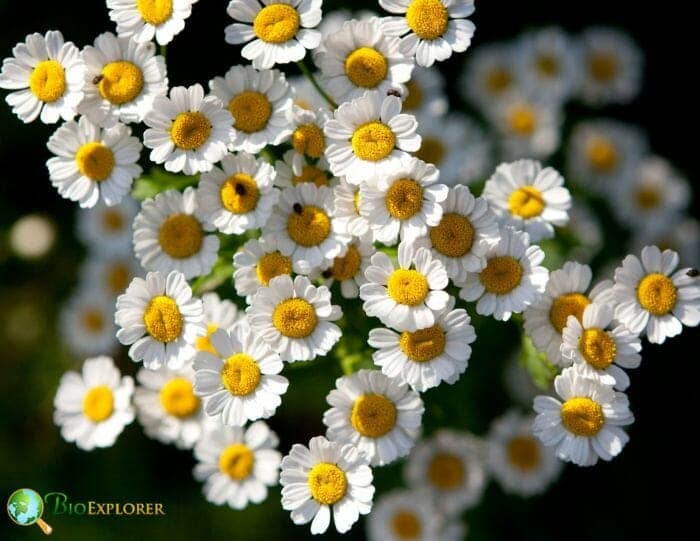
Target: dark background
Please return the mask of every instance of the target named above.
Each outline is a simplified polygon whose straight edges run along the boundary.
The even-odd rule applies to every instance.
[[[53,395],[62,372],[80,365],[59,345],[54,328],[58,305],[76,283],[77,264],[83,253],[72,233],[75,205],[60,198],[48,182],[45,161],[50,156],[44,144],[56,126],[23,125],[4,103],[0,103],[0,379],[0,500],[20,486],[67,493],[72,501],[161,501],[168,512],[167,518],[87,518],[46,515],[54,527],[56,539],[123,539],[141,535],[154,539],[310,539],[309,526],[295,527],[279,505],[279,489],[273,489],[266,503],[240,512],[207,504],[191,474],[192,455],[146,439],[136,422],[126,429],[113,448],[86,453],[63,441],[51,421]],[[695,521],[683,502],[693,505],[697,464],[689,436],[697,426],[697,328],[661,347],[645,344],[643,367],[631,373],[630,397],[636,421],[630,430],[631,441],[617,460],[590,468],[567,467],[560,481],[541,497],[529,500],[507,496],[492,482],[480,507],[465,514],[474,540],[511,539],[625,539],[658,531],[667,536],[687,531]],[[651,6],[639,2],[591,0],[587,2],[481,0],[473,19],[478,27],[473,45],[512,38],[527,28],[557,23],[573,32],[594,24],[611,24],[628,30],[646,54],[646,76],[642,94],[633,104],[592,113],[631,121],[647,129],[653,150],[671,160],[694,185],[697,174],[697,135],[689,131],[698,125],[696,70],[697,60],[695,5],[677,0]],[[509,403],[501,384],[500,368],[517,339],[512,325],[477,321],[478,337],[467,373],[446,397],[435,391],[427,393],[426,433],[440,426],[452,426],[484,434],[491,419],[506,409]],[[239,62],[238,49],[223,42],[223,27],[229,23],[224,0],[199,0],[183,32],[167,47],[170,86],[204,83]],[[113,30],[103,1],[74,0],[29,2],[0,0],[0,58],[10,56],[12,47],[29,33],[58,29],[81,48],[103,31]],[[292,444],[323,432],[321,414],[326,408],[324,398],[340,369],[329,363],[287,372],[292,385],[271,425],[281,438],[280,450],[285,454]],[[30,265],[12,258],[5,241],[8,226],[28,211],[47,214],[59,227],[59,243],[47,259]],[[0,539],[39,539],[38,528],[19,529],[0,517]],[[375,470],[379,494],[400,483],[399,466]],[[440,66],[445,74],[455,74],[470,51]],[[25,332],[24,339],[12,338],[7,330],[18,321]],[[364,523],[359,523],[345,539],[363,539]],[[123,357],[118,361],[124,372],[133,373],[135,366]],[[607,242],[617,244],[617,234],[606,230]],[[324,2],[325,10],[337,7],[340,2]],[[369,2],[353,2],[352,7],[372,6]],[[679,494],[680,487],[690,489],[690,497]],[[586,111],[580,107],[572,109],[575,116]],[[455,89],[448,89],[458,107]]]

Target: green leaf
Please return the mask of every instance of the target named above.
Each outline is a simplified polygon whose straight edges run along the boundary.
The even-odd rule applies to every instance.
[[[545,390],[551,386],[553,380],[557,373],[557,368],[549,361],[544,353],[537,351],[529,336],[523,333],[522,338],[522,348],[519,359],[520,364],[526,369],[534,384],[540,389]]]
[[[188,176],[170,173],[158,168],[152,168],[148,174],[143,175],[136,180],[132,189],[132,196],[139,201],[152,198],[159,193],[171,189],[175,189],[181,191],[190,186],[196,186],[199,180],[199,176]]]
[[[227,280],[232,279],[233,267],[231,258],[225,258],[219,257],[209,274],[197,278],[192,284],[193,294],[198,295],[215,289],[221,285]]]

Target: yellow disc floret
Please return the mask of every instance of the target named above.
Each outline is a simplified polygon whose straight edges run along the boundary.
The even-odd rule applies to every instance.
[[[518,216],[524,219],[530,219],[541,215],[545,207],[545,202],[541,192],[533,186],[527,185],[514,190],[510,195],[508,201],[509,210],[511,214]]]
[[[614,79],[618,72],[618,63],[617,59],[613,54],[607,53],[594,53],[589,56],[588,61],[588,66],[589,72],[594,80],[600,83],[608,83]]]
[[[363,436],[371,438],[377,438],[383,436],[393,429],[396,423],[397,415],[397,411],[394,403],[385,396],[380,394],[366,394],[357,398],[353,405],[350,419],[352,427]]]
[[[65,71],[62,65],[56,60],[46,60],[38,63],[34,68],[30,76],[29,83],[30,90],[37,99],[43,102],[50,103],[54,102],[61,98],[65,93],[66,87]]]
[[[397,510],[391,518],[391,531],[398,539],[408,541],[418,539],[420,538],[422,529],[420,521],[417,516],[413,512],[405,510]]]
[[[283,301],[275,307],[272,316],[272,321],[275,328],[284,336],[295,339],[305,338],[312,334],[316,327],[318,321],[314,306],[304,299],[298,298],[291,298]]]
[[[82,406],[83,414],[94,423],[98,423],[106,420],[112,415],[114,408],[114,398],[112,390],[107,385],[99,385],[88,390],[83,399]]]
[[[406,12],[406,22],[409,27],[419,38],[427,40],[433,40],[443,36],[447,29],[449,18],[449,14],[447,9],[440,0],[412,0]]]
[[[400,220],[405,220],[411,218],[420,211],[423,205],[423,190],[420,184],[413,179],[401,178],[392,183],[387,192],[385,198],[385,203],[388,213],[393,217]]]
[[[314,124],[305,124],[297,127],[293,133],[291,139],[292,146],[296,152],[314,158],[319,158],[323,155],[325,148],[325,137],[323,132],[320,127]]]
[[[522,278],[523,270],[522,266],[518,260],[510,256],[496,256],[488,260],[487,265],[480,273],[480,280],[487,292],[496,295],[503,295],[507,294],[517,287],[520,283]]]
[[[172,416],[180,418],[185,418],[194,414],[198,409],[200,404],[200,400],[194,393],[192,382],[185,378],[181,377],[171,378],[161,389],[159,396],[160,402],[165,412]]]
[[[177,115],[172,124],[170,130],[171,141],[179,148],[183,150],[196,150],[206,143],[209,138],[212,128],[212,126],[208,118],[202,112],[182,112]]]
[[[103,211],[102,216],[102,224],[105,230],[112,232],[118,232],[124,229],[125,223],[124,216],[119,210],[115,209],[108,209]]]
[[[105,323],[105,319],[102,312],[96,309],[91,308],[84,311],[82,315],[82,319],[83,327],[88,331],[92,333],[100,333],[104,329]]]
[[[590,304],[590,300],[584,295],[580,293],[569,293],[557,297],[553,302],[549,312],[549,321],[560,335],[567,324],[568,317],[572,315],[581,322],[585,308]]]
[[[407,90],[407,94],[403,103],[402,108],[405,111],[414,111],[419,109],[423,102],[424,98],[424,94],[422,89],[413,78],[405,84]]]
[[[524,137],[531,136],[536,130],[538,121],[536,111],[529,106],[523,104],[513,108],[509,113],[507,117],[507,124],[510,129],[515,135]]]
[[[197,337],[195,342],[195,346],[198,351],[208,352],[214,355],[219,356],[219,354],[216,349],[211,342],[210,338],[213,334],[215,332],[219,329],[218,325],[211,323],[207,323],[206,335]]]
[[[315,165],[304,165],[300,175],[292,174],[292,184],[296,185],[304,183],[312,183],[318,187],[330,185],[326,173]]]
[[[678,293],[677,287],[669,277],[659,273],[651,273],[643,278],[639,283],[637,289],[637,299],[642,307],[653,315],[659,317],[667,314],[672,311],[676,304]]]
[[[291,275],[292,269],[292,263],[290,258],[281,254],[278,250],[264,255],[259,259],[256,268],[256,276],[258,280],[262,285],[267,286],[274,277],[282,275]]]
[[[461,459],[453,454],[445,453],[438,453],[432,459],[427,469],[428,478],[432,485],[442,490],[452,490],[458,488],[463,485],[466,475],[465,467]]]
[[[189,214],[174,214],[165,219],[159,230],[159,243],[163,251],[170,256],[177,259],[189,258],[199,252],[203,241],[204,236],[200,222],[193,216]]]
[[[290,40],[295,36],[300,26],[301,21],[300,16],[296,9],[290,5],[281,3],[267,5],[258,12],[253,22],[253,29],[257,37],[263,41],[270,43],[280,44]]]
[[[131,278],[131,271],[128,265],[123,263],[116,263],[107,268],[104,278],[106,286],[110,293],[116,295],[124,291],[127,287]]]
[[[261,372],[259,367],[255,360],[249,355],[245,353],[236,353],[225,360],[225,363],[221,371],[221,379],[224,386],[231,394],[238,396],[247,396],[256,390],[261,380]]]
[[[506,452],[509,462],[517,469],[524,472],[528,472],[536,469],[540,462],[541,458],[541,452],[539,443],[531,436],[522,435],[514,437],[508,441],[506,448]]]
[[[224,181],[220,189],[220,197],[223,207],[230,212],[236,214],[245,214],[255,209],[260,196],[260,193],[256,182],[248,173],[235,173]]]
[[[598,403],[587,397],[576,397],[568,400],[562,405],[560,414],[562,423],[568,431],[578,436],[591,437],[595,435],[600,431],[604,424],[605,420],[602,408]]]
[[[272,113],[272,105],[265,94],[255,91],[248,90],[241,93],[231,98],[228,105],[228,108],[234,120],[234,127],[238,130],[248,133],[254,133],[263,130],[267,125]]]
[[[396,141],[396,137],[389,126],[379,121],[372,121],[358,126],[352,136],[351,143],[354,154],[362,160],[369,161],[379,161],[389,156],[394,149]]]
[[[437,324],[431,327],[413,332],[404,331],[400,337],[399,344],[402,351],[411,361],[418,362],[427,362],[433,360],[444,352],[446,341],[445,331]]]
[[[456,258],[464,256],[472,248],[474,237],[474,229],[468,218],[456,213],[445,213],[438,225],[430,228],[429,234],[433,247],[440,253],[446,256]]]
[[[390,276],[388,280],[387,287],[388,294],[393,300],[399,304],[410,306],[416,306],[422,303],[429,293],[429,285],[425,276],[418,271],[400,268],[394,271]]]
[[[351,52],[346,58],[344,63],[346,75],[354,85],[364,88],[375,88],[386,78],[388,70],[388,63],[386,58],[382,53],[371,47],[361,47]]]
[[[444,144],[439,138],[426,136],[422,140],[420,149],[414,153],[416,157],[425,162],[440,166],[446,154],[446,149]]]
[[[108,63],[103,67],[98,85],[98,91],[103,98],[116,105],[121,105],[132,101],[141,94],[144,84],[144,79],[142,71],[138,66],[131,62],[122,60]]]
[[[173,11],[173,0],[136,0],[136,6],[143,20],[148,23],[154,26],[158,26],[166,22],[171,18]]]
[[[301,207],[300,212],[294,211],[289,214],[287,226],[287,230],[290,237],[294,242],[304,247],[318,246],[327,238],[331,231],[331,220],[324,210],[318,207],[311,205]]]
[[[586,153],[587,158],[591,166],[595,169],[602,172],[610,172],[617,166],[619,158],[617,149],[607,137],[593,137],[587,146]]]
[[[115,165],[114,155],[111,149],[107,146],[99,142],[90,142],[82,145],[78,150],[76,154],[76,164],[81,174],[93,181],[100,182],[108,178],[111,174]]]
[[[345,255],[340,257],[336,257],[330,269],[330,273],[331,277],[339,281],[349,280],[356,276],[359,271],[361,266],[362,258],[355,244],[349,246]]]
[[[540,55],[535,62],[535,66],[538,72],[545,76],[550,77],[554,77],[558,75],[560,70],[558,61],[556,57],[549,55]]]
[[[613,337],[607,332],[601,329],[595,328],[589,328],[584,331],[579,341],[579,349],[585,360],[593,367],[602,371],[612,364],[616,357],[617,345]]]
[[[153,297],[145,309],[143,318],[146,329],[149,335],[159,342],[168,343],[175,341],[181,336],[184,324],[183,318],[176,302],[171,298],[164,295]]]
[[[484,83],[487,91],[491,94],[498,94],[503,92],[511,86],[513,81],[513,78],[509,70],[501,67],[494,67],[486,73]]]
[[[252,472],[255,460],[254,454],[249,447],[244,444],[237,443],[230,445],[223,450],[219,457],[219,468],[221,472],[227,475],[232,479],[236,481],[242,481],[248,478]]]
[[[638,206],[642,209],[647,210],[651,210],[657,208],[662,201],[662,195],[657,188],[650,186],[641,186],[636,191],[634,195]]]
[[[312,497],[319,503],[323,505],[332,505],[338,502],[345,496],[347,489],[347,479],[345,473],[335,464],[322,462],[315,465],[310,471],[308,477],[308,484]]]

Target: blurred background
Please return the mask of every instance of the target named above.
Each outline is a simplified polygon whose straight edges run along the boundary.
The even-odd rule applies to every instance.
[[[60,307],[77,283],[79,266],[85,252],[73,233],[76,205],[61,198],[49,183],[45,162],[51,155],[44,144],[55,128],[38,123],[24,126],[4,103],[0,104],[0,498],[19,487],[65,492],[73,500],[164,502],[166,518],[91,518],[48,515],[56,539],[116,541],[138,535],[151,539],[235,539],[266,540],[311,538],[308,526],[296,527],[279,505],[279,488],[272,489],[266,503],[239,512],[207,503],[191,473],[194,462],[191,453],[160,444],[144,436],[137,421],[127,428],[112,448],[86,453],[63,441],[51,420],[53,397],[63,371],[78,368],[83,360],[72,356],[59,339],[56,326]],[[645,344],[643,366],[631,372],[630,401],[637,420],[630,428],[631,441],[618,459],[589,469],[567,466],[560,480],[543,496],[530,499],[507,496],[491,482],[481,505],[465,514],[470,540],[523,539],[620,539],[662,528],[670,535],[687,520],[671,494],[693,468],[683,435],[676,432],[677,425],[694,425],[697,400],[697,328],[659,347]],[[690,3],[670,0],[652,10],[637,2],[596,0],[575,4],[543,0],[524,2],[481,0],[472,19],[478,28],[472,46],[514,38],[529,28],[555,24],[573,33],[597,23],[626,29],[646,55],[646,68],[642,93],[632,104],[591,112],[581,105],[567,105],[565,133],[579,117],[607,116],[637,124],[647,132],[653,150],[671,161],[694,186],[698,171],[697,136],[688,137],[686,129],[698,125],[697,86],[689,80],[695,64],[688,43],[695,25]],[[478,338],[466,373],[448,395],[441,395],[442,386],[426,393],[426,435],[443,425],[485,434],[492,419],[510,407],[502,373],[519,344],[514,326],[476,319]],[[224,0],[199,0],[183,32],[168,47],[168,74],[171,86],[204,83],[240,61],[236,48],[223,42],[223,29],[228,23]],[[29,33],[57,29],[80,47],[92,42],[96,34],[113,29],[103,1],[27,2],[0,0],[0,58],[10,56],[12,47]],[[325,432],[321,420],[326,395],[341,372],[339,365],[328,362],[285,372],[291,384],[276,415],[268,423],[280,436],[283,455],[295,443]],[[15,222],[29,213],[44,217],[49,228],[31,229],[31,239],[44,238],[49,251],[39,258],[19,257],[13,246],[22,239]],[[594,267],[605,267],[606,258],[624,256],[624,233],[605,222],[603,234],[610,249],[594,261]],[[470,55],[470,50],[441,65],[452,107],[463,108],[453,74]],[[401,464],[375,470],[378,494],[401,485]],[[0,518],[0,540],[40,538],[38,528],[21,529]],[[136,367],[122,349],[116,360],[123,373],[134,374]],[[343,539],[364,539],[364,521],[359,522]],[[324,11],[347,6],[344,2],[324,1]],[[375,8],[374,2],[356,1],[352,8]],[[560,155],[547,162],[559,166]],[[233,288],[222,288],[220,294],[233,293]],[[697,198],[692,213],[697,217]]]

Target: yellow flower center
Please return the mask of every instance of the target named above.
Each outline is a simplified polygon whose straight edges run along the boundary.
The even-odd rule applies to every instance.
[[[618,71],[618,64],[617,59],[614,55],[607,53],[594,53],[589,56],[588,64],[589,72],[594,80],[600,83],[608,83],[614,79]]]
[[[651,210],[658,207],[662,200],[661,195],[658,190],[650,186],[648,187],[640,187],[635,194],[635,198],[639,207],[645,210]]]
[[[322,462],[315,465],[310,471],[308,477],[308,484],[312,497],[319,503],[323,505],[332,505],[338,502],[345,496],[347,489],[347,479],[345,473],[336,464]]]
[[[452,490],[461,486],[464,482],[466,475],[464,464],[460,458],[450,453],[438,453],[432,459],[428,467],[428,478],[432,485],[442,490]]]
[[[165,219],[160,228],[159,233],[159,242],[161,247],[165,253],[174,258],[179,259],[189,258],[199,252],[203,241],[203,233],[200,222],[193,216],[188,214],[174,214]]]
[[[434,325],[425,329],[420,329],[414,332],[404,331],[401,335],[399,343],[401,349],[406,356],[412,361],[421,363],[433,360],[444,352],[446,342],[445,331],[438,325]]]
[[[133,101],[142,91],[144,84],[143,74],[140,68],[132,62],[126,61],[116,61],[106,64],[103,68],[101,74],[101,79],[98,84],[98,89],[101,96],[112,104],[119,105]]]
[[[539,216],[545,208],[545,203],[541,193],[538,189],[533,186],[529,185],[517,189],[510,194],[508,201],[509,209],[511,213],[524,219],[529,219]]]
[[[114,168],[115,162],[114,155],[111,149],[102,143],[96,142],[90,142],[82,145],[78,150],[76,154],[76,164],[81,174],[93,181],[100,182],[108,178],[111,174]]]
[[[275,307],[272,317],[274,327],[284,336],[295,339],[305,338],[311,335],[317,326],[318,319],[313,305],[304,299],[298,298],[291,298],[283,301]]]
[[[259,384],[261,379],[261,373],[258,365],[252,357],[244,353],[235,353],[226,360],[221,372],[221,379],[224,386],[231,394],[238,396],[246,396],[255,391]]]
[[[535,131],[537,127],[537,119],[536,112],[530,107],[523,104],[512,109],[509,114],[507,120],[508,125],[511,131],[515,134],[523,137],[532,135]]]
[[[354,85],[365,88],[374,88],[380,84],[386,77],[388,70],[388,63],[384,55],[375,49],[370,47],[361,47],[351,52],[345,59],[345,72],[347,76]]]
[[[676,304],[678,293],[677,289],[672,280],[668,277],[659,273],[651,273],[643,278],[639,283],[637,289],[637,297],[640,304],[643,308],[655,316],[662,316],[672,311]]]
[[[263,130],[267,125],[272,113],[272,105],[265,94],[255,91],[245,91],[233,97],[232,97],[228,104],[228,108],[234,120],[234,127],[239,130],[245,133],[254,133]]]
[[[401,220],[409,219],[421,210],[423,203],[423,190],[420,184],[412,179],[402,178],[393,182],[387,191],[385,198],[386,209],[392,217]]]
[[[586,153],[589,163],[593,168],[603,172],[609,172],[613,170],[618,163],[618,152],[616,148],[609,139],[602,137],[595,137],[589,142]]]
[[[296,128],[292,135],[291,142],[293,147],[296,152],[313,158],[320,158],[323,154],[325,147],[325,137],[322,130],[316,124],[305,124]]]
[[[447,29],[449,17],[448,10],[440,0],[412,0],[406,12],[406,22],[409,27],[419,38],[427,40],[433,40],[442,36]]]
[[[208,352],[216,356],[220,356],[218,352],[211,342],[211,335],[219,329],[219,327],[212,323],[207,324],[206,335],[197,337],[195,342],[195,346],[198,351]]]
[[[342,281],[351,279],[356,276],[360,269],[362,260],[361,256],[356,246],[354,244],[349,246],[345,255],[341,257],[336,257],[331,268],[331,276],[337,280]]]
[[[423,102],[424,96],[421,88],[414,80],[410,80],[405,84],[407,91],[407,95],[403,103],[402,109],[407,111],[409,110],[413,111],[419,109]]]
[[[198,410],[200,403],[200,399],[195,395],[191,381],[182,377],[175,377],[170,380],[161,388],[159,396],[160,402],[165,412],[172,416],[180,418],[185,418],[191,416]]]
[[[568,431],[578,436],[591,437],[598,433],[605,423],[604,416],[601,405],[587,397],[576,397],[568,400],[562,405],[560,414],[562,423]]]
[[[110,293],[117,294],[125,290],[130,281],[131,275],[130,269],[126,264],[116,263],[108,268],[106,273],[105,280],[106,286]]]
[[[396,423],[397,411],[395,406],[392,401],[385,396],[380,394],[366,394],[357,398],[353,405],[350,418],[351,423],[354,429],[363,436],[371,438],[377,438],[383,436],[393,429]]]
[[[560,335],[567,324],[567,320],[569,316],[573,315],[581,322],[585,308],[590,304],[590,300],[585,295],[578,293],[569,293],[557,297],[553,302],[549,314],[549,320]]]
[[[255,209],[260,196],[260,193],[256,182],[249,174],[243,173],[235,173],[224,182],[220,189],[220,197],[223,207],[230,212],[236,214],[245,214]]]
[[[416,306],[422,303],[428,295],[429,287],[426,277],[418,271],[400,268],[392,272],[389,278],[387,286],[389,296],[399,304],[411,306]]]
[[[324,171],[313,165],[303,165],[301,175],[292,175],[292,184],[297,185],[301,183],[312,183],[318,187],[329,185],[327,176]]]
[[[243,444],[237,443],[230,445],[223,450],[219,458],[219,467],[221,472],[227,475],[232,479],[238,481],[242,481],[249,477],[253,469],[255,459],[254,454],[249,447]]]
[[[114,410],[114,399],[112,390],[107,385],[99,385],[88,390],[83,399],[82,408],[84,415],[94,423],[98,423],[104,421],[110,417]]]
[[[584,331],[579,341],[579,349],[584,358],[590,365],[599,370],[603,370],[612,364],[616,357],[617,347],[615,340],[606,331],[596,328],[591,328]]]
[[[446,154],[446,147],[440,139],[433,137],[424,137],[422,140],[421,147],[414,153],[416,157],[425,162],[440,166]]]
[[[474,229],[470,221],[465,217],[456,213],[448,213],[443,215],[442,219],[438,225],[430,228],[429,235],[433,246],[437,251],[446,256],[456,258],[464,256],[472,247],[474,235]]]
[[[520,284],[522,278],[523,270],[521,265],[518,260],[510,256],[496,256],[488,260],[487,265],[480,273],[480,280],[487,292],[496,295],[504,295],[510,292]]]
[[[30,90],[38,100],[48,103],[54,102],[61,98],[65,93],[66,87],[65,71],[62,65],[56,60],[45,60],[37,64],[34,68],[30,76],[29,82]]]
[[[143,318],[146,329],[149,335],[157,341],[165,343],[169,343],[178,339],[181,335],[184,325],[184,321],[177,304],[173,299],[164,295],[153,297],[146,308]]]
[[[253,22],[253,29],[257,37],[265,42],[279,44],[291,40],[296,34],[300,26],[301,19],[299,14],[296,9],[289,5],[285,4],[270,4],[259,11]]]
[[[137,0],[136,6],[143,20],[151,25],[156,26],[163,24],[171,18],[173,11],[173,0]]]
[[[196,150],[206,143],[209,138],[212,128],[211,124],[208,118],[200,112],[182,112],[177,115],[172,124],[170,130],[171,141],[179,148],[185,150]]]
[[[95,334],[101,332],[104,328],[105,321],[103,315],[99,310],[93,309],[89,309],[84,311],[82,315],[82,319],[83,327],[88,331]]]
[[[418,518],[413,512],[401,509],[395,512],[391,519],[391,532],[399,539],[408,541],[417,539],[420,537],[422,529],[421,524]]]
[[[264,255],[259,259],[256,268],[256,275],[258,280],[262,285],[267,286],[274,277],[282,275],[291,275],[292,269],[292,263],[289,257],[282,255],[278,250]]]
[[[485,84],[487,91],[491,94],[500,94],[511,86],[513,78],[509,70],[501,67],[495,67],[488,71],[485,77]]]
[[[542,55],[537,58],[535,65],[537,71],[546,76],[551,77],[558,75],[559,71],[559,64],[558,60],[554,57],[550,55]]]
[[[536,469],[540,462],[541,456],[540,444],[531,436],[522,435],[514,437],[507,443],[506,451],[509,462],[517,469],[524,472],[528,472]]]
[[[119,211],[115,209],[109,209],[103,211],[102,216],[102,222],[104,229],[110,232],[118,232],[124,229],[125,222],[123,214]]]
[[[309,204],[308,206],[302,207],[300,212],[292,211],[288,218],[287,228],[290,238],[296,243],[304,247],[310,247],[319,245],[327,238],[331,230],[331,221],[328,215],[320,208]]]
[[[395,135],[389,126],[379,121],[371,121],[357,127],[351,139],[351,144],[355,155],[359,158],[366,161],[379,161],[389,156],[394,149],[396,141]]]

